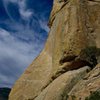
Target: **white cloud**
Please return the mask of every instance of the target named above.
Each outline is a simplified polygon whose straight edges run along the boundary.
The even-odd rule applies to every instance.
[[[27,6],[26,1],[28,0],[3,0],[6,11],[9,16],[12,20],[14,20],[10,14],[9,13],[7,9],[7,5],[10,3],[14,3],[18,5],[19,9],[19,12],[22,18],[22,19],[27,20],[32,17],[33,13],[34,12],[30,10],[32,9],[28,9]]]
[[[0,28],[0,39],[3,39],[4,42],[6,39],[6,43],[10,38],[10,41],[14,40],[12,39],[14,38],[10,36],[9,32],[5,31],[4,29]]]
[[[32,53],[35,52],[34,49],[37,45],[41,45],[36,43],[38,42],[32,43],[28,43],[24,41],[22,41],[18,39],[16,38],[18,37],[13,36],[7,31],[3,29],[0,28],[0,42],[2,46],[2,48],[0,48],[1,51],[3,49],[7,51],[9,50],[8,54],[9,53],[13,55],[13,53],[18,54],[19,50],[21,54],[22,52],[22,54],[25,53],[27,57],[28,54],[29,56],[29,52],[32,51]],[[14,52],[9,52],[13,50],[10,49],[13,49]],[[18,35],[22,34],[20,33],[21,34],[16,34]],[[25,56],[24,54],[23,56]]]
[[[9,36],[9,33],[3,29],[1,27],[0,30],[0,37],[5,37]]]
[[[31,17],[33,13],[31,10],[25,10],[20,8],[19,10],[22,17],[22,18],[26,20],[27,19]]]
[[[27,8],[26,1],[27,0],[19,0],[18,2],[20,15],[21,15],[23,19],[27,19],[31,17],[32,17],[33,13],[33,11],[31,11],[31,10]]]
[[[47,26],[47,22],[42,20],[39,20],[40,27],[43,29],[48,33],[49,31],[49,27]]]
[[[8,31],[4,29],[0,28],[0,86],[11,86],[14,82],[22,73],[26,68],[33,60],[39,53],[43,47],[44,46],[44,42],[46,37],[44,37],[45,33],[42,34],[42,33],[44,29],[47,33],[49,30],[48,26],[47,28],[47,23],[44,17],[44,16],[40,15],[43,16],[39,18],[39,15],[34,14],[34,11],[28,8],[26,4],[26,0],[4,0],[5,2],[5,8],[7,8],[7,3],[11,2],[12,3],[16,3],[18,6],[19,12],[21,16],[20,21],[21,22],[17,22],[15,17],[15,20],[11,15],[7,9],[6,10],[7,14],[8,14],[10,19],[3,21],[3,24],[7,26]],[[10,21],[11,19],[15,21]],[[29,23],[30,22],[32,23]]]
[[[43,44],[39,43],[38,42],[37,38],[36,41],[33,43],[28,43],[24,41],[22,41],[18,39],[16,38],[18,37],[13,36],[7,31],[1,28],[0,29],[0,81],[3,81],[1,82],[0,83],[1,83],[0,86],[5,86],[3,85],[7,86],[6,83],[11,87],[11,86],[14,82],[22,73],[33,60],[39,53],[41,48],[42,48]]]

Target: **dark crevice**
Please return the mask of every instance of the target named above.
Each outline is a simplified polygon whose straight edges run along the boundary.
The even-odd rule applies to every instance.
[[[94,0],[88,0],[88,1],[100,3],[100,1]]]

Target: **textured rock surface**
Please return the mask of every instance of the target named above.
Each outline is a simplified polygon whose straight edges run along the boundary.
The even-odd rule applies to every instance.
[[[52,66],[51,51],[51,42],[52,44],[51,37],[52,37],[51,35],[49,39],[48,37],[47,43],[44,50],[42,52],[33,62],[23,74],[15,84],[10,94],[10,100],[27,100],[33,98],[34,98],[41,92],[42,88],[46,86],[49,83],[51,74]]]
[[[74,83],[71,84],[70,81],[73,80],[73,76],[72,78],[65,79],[70,72],[66,71],[73,70],[72,74],[78,71],[79,71],[78,68],[84,67],[85,66],[91,64],[95,67],[94,65],[98,63],[99,61],[100,63],[100,58],[99,56],[97,60],[97,57],[94,52],[93,57],[91,53],[84,56],[83,57],[84,52],[80,57],[81,51],[89,47],[93,47],[100,48],[100,0],[54,0],[54,3],[49,22],[49,24],[48,24],[51,29],[45,47],[38,57],[36,58],[23,74],[17,81],[13,87],[9,97],[9,100],[34,100],[36,97],[36,100],[49,100],[49,96],[53,98],[50,100],[56,100],[54,95],[57,95],[57,100],[61,100],[60,99],[61,92],[62,92],[63,95],[63,88],[64,88],[63,84],[59,84],[64,81],[68,86],[69,82],[72,87]],[[84,94],[84,98],[85,97],[89,95],[85,95],[82,90],[76,85],[78,93],[81,90],[79,97],[83,94]],[[99,88],[98,83],[100,82],[98,76],[97,79],[93,86]],[[55,86],[56,84],[58,88],[59,87],[61,86],[61,90],[60,92],[60,89],[58,94],[53,91],[57,91],[57,89]],[[74,90],[74,87],[72,90],[67,92],[67,93],[72,94]],[[93,70],[89,73],[93,73],[95,74],[94,68]],[[46,99],[40,99],[45,97],[44,96],[44,95],[46,95]],[[83,84],[87,83],[83,80],[82,79]],[[94,64],[94,60],[93,59],[98,61]],[[85,92],[85,84],[83,87]],[[62,99],[66,99],[67,97],[66,96]],[[87,80],[91,83],[90,79]],[[77,76],[79,74],[76,74],[76,78]],[[80,84],[78,83],[80,86],[81,82],[80,80]],[[89,75],[92,77],[92,74]],[[75,71],[74,69],[78,69]],[[68,83],[66,82],[68,79]],[[76,80],[79,81],[80,79]],[[86,87],[89,89],[91,88]],[[88,91],[87,94],[89,94]],[[65,93],[64,93],[64,94],[68,95]],[[56,80],[51,80],[54,79]],[[54,93],[56,94],[51,94]],[[74,94],[77,95],[79,94]]]
[[[68,93],[69,97],[68,100],[74,100],[72,98],[74,95],[75,100],[84,100],[92,94],[90,93],[96,92],[94,91],[99,91],[100,94],[100,64],[98,64],[90,73],[89,72],[85,78],[84,76],[84,79],[78,82],[77,85],[74,86],[72,90]],[[99,99],[95,99],[95,100],[99,100],[100,98]]]
[[[35,100],[62,100],[64,95],[65,90],[67,93],[68,93],[79,80],[83,78],[90,69],[88,66],[85,67],[78,70],[66,72],[66,73],[60,76],[51,83],[49,83],[51,84],[47,86]]]
[[[51,31],[53,28],[55,29],[53,33],[54,37],[55,37],[53,41],[53,49],[54,47],[53,54],[53,70],[56,71],[59,67],[59,63],[60,59],[64,56],[78,56],[81,50],[89,46],[95,46],[94,35],[92,34],[95,34],[89,31],[93,29],[93,28],[91,20],[90,20],[92,16],[91,13],[87,13],[90,11],[88,9],[90,8],[88,3],[87,0],[69,0],[69,2],[65,5],[62,8],[55,16],[56,16],[54,21],[53,22],[53,26],[52,24]]]

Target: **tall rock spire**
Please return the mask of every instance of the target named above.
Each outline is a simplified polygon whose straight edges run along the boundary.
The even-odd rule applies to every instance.
[[[26,70],[22,75],[17,81],[13,87],[9,97],[9,100],[62,100],[60,99],[42,99],[43,95],[41,92],[41,91],[45,91],[43,92],[46,96],[46,90],[43,89],[45,89],[47,86],[47,90],[49,85],[53,83],[52,77],[64,64],[65,66],[67,62],[72,61],[80,55],[80,52],[88,47],[94,47],[98,46],[96,44],[97,42],[99,47],[99,43],[100,42],[96,41],[96,34],[98,35],[100,32],[100,1],[98,0],[54,0],[53,6],[50,17],[48,25],[50,27],[50,31],[49,36],[46,43],[44,48],[40,54],[39,55]],[[72,76],[75,74],[78,78],[83,77],[78,71],[75,72],[76,73],[72,72]],[[73,67],[76,65],[77,61],[73,64],[66,67]],[[89,68],[87,68],[80,70],[80,73],[84,73],[82,72]],[[59,77],[57,82],[59,83],[60,79],[59,81]],[[74,69],[72,68],[67,68],[70,69]],[[61,80],[62,82],[62,78],[60,78]],[[80,62],[77,63],[80,64]],[[86,62],[85,66],[87,64]],[[63,70],[59,71],[62,72],[62,71]],[[69,72],[68,75],[70,74],[71,75]],[[68,81],[67,79],[66,83]]]

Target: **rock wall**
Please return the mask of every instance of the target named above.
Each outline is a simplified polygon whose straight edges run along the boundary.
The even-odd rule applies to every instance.
[[[49,24],[50,30],[49,36],[47,40],[47,41],[43,50],[39,55],[26,70],[22,75],[17,81],[13,87],[11,92],[9,96],[9,100],[68,100],[73,100],[73,95],[75,99],[76,100],[85,100],[86,96],[88,99],[91,91],[91,87],[94,92],[100,89],[99,82],[100,84],[100,68],[97,66],[100,66],[100,65],[96,66],[98,62],[99,64],[100,48],[100,0],[54,0],[54,2],[49,21],[48,26]],[[95,75],[95,83],[92,84],[92,78],[88,78],[91,77],[93,76],[93,79]],[[87,75],[89,75],[87,79],[86,77]],[[86,78],[87,81],[83,80]],[[83,92],[87,91],[86,94]],[[84,88],[87,87],[87,89]],[[82,85],[83,87],[80,86]],[[95,99],[98,100],[100,99]]]

